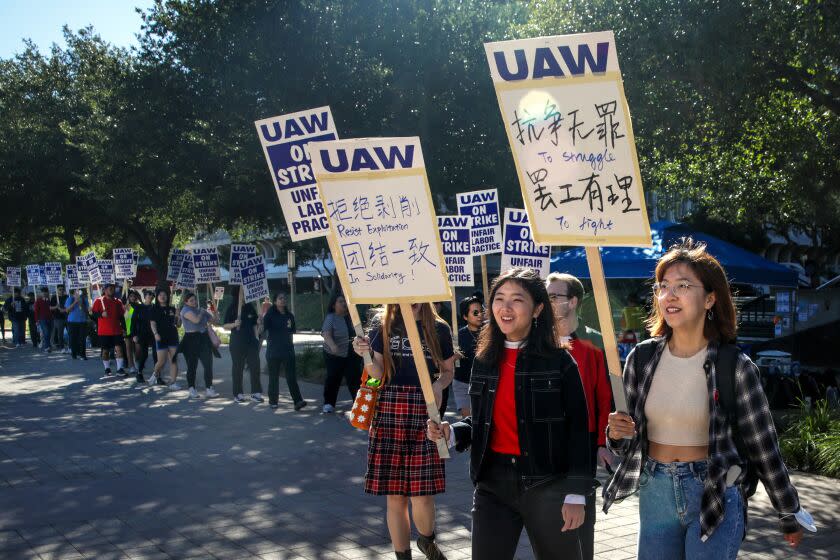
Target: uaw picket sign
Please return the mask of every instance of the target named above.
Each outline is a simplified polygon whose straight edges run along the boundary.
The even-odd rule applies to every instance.
[[[184,262],[189,257],[190,253],[189,251],[180,249],[173,249],[170,256],[167,273],[167,281],[173,282],[177,282]]]
[[[231,285],[241,285],[241,278],[240,269],[242,263],[251,257],[256,256],[256,246],[244,244],[232,244],[231,247],[229,267],[230,276],[229,283]]]
[[[219,282],[221,280],[220,273],[220,261],[218,251],[216,247],[209,247],[205,248],[192,249],[192,260],[194,268],[195,278],[196,283],[202,284]]]
[[[474,286],[473,256],[471,250],[472,216],[438,216],[438,227],[445,263],[446,272],[449,283],[451,287],[465,286],[470,287]]]
[[[488,43],[485,47],[506,133],[512,150],[522,192],[535,240],[540,244],[603,246],[650,246],[651,238],[629,111],[625,96],[612,32],[593,33]]]
[[[57,286],[63,284],[62,264],[59,262],[48,262],[44,264],[45,283],[49,286]]]
[[[535,270],[542,278],[546,278],[550,271],[550,246],[536,244],[533,240],[527,213],[523,210],[506,208],[504,222],[504,241],[500,267],[502,271],[517,267],[529,268]]]
[[[26,266],[27,281],[30,286],[45,286],[46,284],[43,272],[43,266],[36,264],[31,264]]]
[[[188,253],[181,263],[180,269],[176,283],[176,289],[196,290],[196,280],[194,266],[192,258],[191,258]]]
[[[410,297],[412,302],[448,301],[451,296],[445,272],[442,250],[437,231],[437,223],[418,137],[410,138],[369,139],[323,142],[315,147],[313,166],[320,188],[332,232],[337,242],[339,253],[335,260],[340,272],[346,275],[349,297],[354,304],[396,303]]]
[[[113,258],[115,277],[118,280],[133,279],[136,274],[136,268],[134,250],[130,248],[115,248],[113,251]]]
[[[269,296],[265,261],[263,255],[257,255],[249,258],[241,262],[240,268],[242,284],[245,302],[256,301]]]
[[[91,270],[95,267],[96,261],[96,256],[94,251],[91,251],[77,258],[77,265],[80,282],[87,285],[96,283],[91,278]]]
[[[471,241],[472,245],[471,251],[473,255],[482,255],[493,254],[501,252],[502,239],[500,213],[497,188],[461,193],[456,194],[457,207],[459,215],[472,217]]]
[[[78,274],[78,269],[77,265],[71,265],[66,265],[65,281],[66,289],[71,290],[80,289],[84,287],[83,283],[80,280]]]
[[[21,269],[19,266],[15,267],[10,266],[6,268],[6,285],[9,287],[21,287]]]
[[[313,167],[329,222],[331,251],[345,293],[353,304],[368,303],[398,303],[403,317],[412,317],[411,303],[449,301],[451,297],[437,225],[419,139],[411,138],[379,138],[321,142],[313,147]],[[430,374],[422,351],[412,352],[429,418],[440,424],[440,416],[431,384]],[[411,348],[422,348],[416,322],[404,321]],[[447,444],[441,439],[436,444],[440,457],[449,457]]]
[[[114,268],[113,261],[109,259],[97,259],[95,268],[99,272],[100,280],[98,283],[106,285],[115,283]]]
[[[311,166],[312,143],[336,139],[337,135],[330,108],[326,106],[261,120],[254,122],[257,130],[292,241],[299,241],[327,235],[328,225],[323,205],[318,192],[318,188]]]

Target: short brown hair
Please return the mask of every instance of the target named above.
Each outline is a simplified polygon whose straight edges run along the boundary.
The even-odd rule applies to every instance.
[[[547,286],[556,281],[561,281],[566,285],[569,291],[569,296],[577,298],[580,303],[582,301],[585,291],[582,282],[575,276],[565,273],[553,272],[548,275],[546,282],[546,286]]]
[[[737,327],[736,312],[725,271],[719,261],[706,250],[706,243],[696,242],[690,237],[684,237],[669,248],[668,252],[659,259],[655,271],[655,281],[659,283],[671,266],[681,263],[688,265],[701,281],[706,293],[715,293],[715,302],[712,308],[712,319],[706,318],[704,325],[704,336],[709,340],[717,340],[723,343],[735,343]],[[652,336],[670,336],[673,330],[667,324],[659,308],[656,296],[652,294],[652,311],[646,322]]]

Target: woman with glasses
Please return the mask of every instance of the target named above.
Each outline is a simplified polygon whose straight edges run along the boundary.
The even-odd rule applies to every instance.
[[[641,560],[706,559],[735,559],[745,531],[747,468],[754,468],[780,517],[780,527],[790,545],[797,546],[803,536],[796,517],[801,517],[799,499],[780,454],[772,417],[753,361],[732,346],[736,333],[736,314],[726,276],[719,262],[701,245],[687,239],[671,248],[657,263],[651,315],[647,322],[653,338],[637,345],[627,358],[623,378],[629,413],[610,413],[606,434],[608,447],[622,459],[605,493],[604,512],[615,502],[639,491],[640,526],[637,557]],[[730,416],[719,401],[721,392],[734,385],[734,414]],[[717,371],[718,355],[725,352],[735,356],[729,363],[735,371]],[[740,453],[733,434],[739,432],[744,452]],[[737,418],[737,425],[730,425],[729,418]]]

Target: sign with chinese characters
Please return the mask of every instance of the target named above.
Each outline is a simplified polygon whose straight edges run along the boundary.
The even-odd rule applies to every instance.
[[[449,285],[453,287],[466,286],[470,287],[474,285],[473,256],[471,251],[472,216],[438,216],[438,229],[445,261],[445,266]]]
[[[245,303],[262,299],[269,295],[265,262],[264,257],[260,255],[251,257],[241,262],[240,268],[241,278],[244,294],[243,298]]]
[[[46,280],[44,277],[43,266],[36,264],[29,264],[31,265],[26,265],[27,281],[30,286],[42,286],[46,285]]]
[[[522,192],[535,240],[542,244],[600,246],[651,246],[651,238],[632,128],[612,31],[487,43],[485,48],[505,128],[513,154]]]
[[[109,259],[97,259],[95,269],[99,272],[100,278],[99,284],[115,284],[114,266],[113,261]]]
[[[493,254],[501,252],[502,239],[500,213],[497,188],[461,193],[457,194],[456,198],[459,216],[472,216],[471,250],[473,255],[480,255]]]
[[[80,289],[84,287],[83,283],[80,280],[78,274],[78,269],[77,265],[70,265],[66,265],[65,283],[68,290],[73,290]]]
[[[136,263],[134,250],[130,248],[115,248],[113,251],[113,260],[116,280],[129,279],[133,278],[136,274]]]
[[[231,247],[229,268],[230,274],[229,285],[240,285],[241,283],[240,267],[243,262],[251,257],[256,256],[256,246],[244,244],[232,244]]]
[[[48,262],[44,264],[45,284],[52,286],[63,284],[62,264],[59,262]]]
[[[313,146],[313,168],[320,187],[337,253],[334,258],[350,300],[355,304],[447,301],[451,299],[437,227],[437,223],[418,137],[404,138],[381,138],[323,142]]]
[[[338,139],[329,106],[264,119],[254,122],[257,130],[292,241],[299,241],[327,235],[329,229],[322,202],[318,193],[318,188],[311,166],[311,143]]]
[[[194,267],[195,281],[202,284],[220,282],[220,263],[218,251],[216,247],[193,249],[192,254],[192,260]]]
[[[171,251],[167,273],[167,281],[173,282],[177,282],[183,264],[188,257],[190,253],[189,251],[180,249],[175,249]]]
[[[536,244],[533,239],[527,213],[523,210],[506,208],[505,212],[504,225],[504,241],[500,268],[501,272],[518,267],[530,268],[538,272],[542,278],[546,278],[550,271],[550,246]]]
[[[214,288],[214,290],[213,299],[216,301],[220,301],[224,298],[225,288],[224,286],[218,286]]]
[[[21,268],[9,266],[10,267],[6,267],[6,285],[10,287],[21,287]]]
[[[196,280],[193,260],[188,255],[181,263],[178,277],[176,281],[176,289],[181,289],[196,290]]]

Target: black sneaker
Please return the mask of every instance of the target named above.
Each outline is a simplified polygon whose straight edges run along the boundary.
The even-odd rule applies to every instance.
[[[146,382],[144,377],[142,373],[138,373],[136,376],[136,382],[138,383],[145,384]]]
[[[277,409],[279,408],[279,404],[277,403],[272,403],[271,405],[270,403],[270,408],[273,409]]]
[[[429,538],[421,534],[418,539],[417,542],[418,547],[422,553],[426,556],[427,560],[447,560],[434,541],[436,535],[432,534]]]
[[[302,409],[308,405],[307,401],[303,400],[300,401],[294,404],[294,410],[298,411]]]
[[[127,377],[128,375],[124,368],[119,368],[116,373],[123,377]]]
[[[111,375],[111,373],[112,373],[110,368],[105,368],[105,375]]]
[[[159,376],[156,378],[157,380],[156,384],[159,385],[165,386],[168,384]]]

